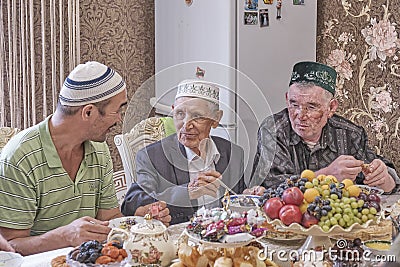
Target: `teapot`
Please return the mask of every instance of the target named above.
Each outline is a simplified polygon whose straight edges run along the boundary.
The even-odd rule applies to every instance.
[[[176,258],[177,249],[172,239],[169,235],[166,226],[161,222],[151,218],[150,214],[146,214],[143,222],[131,226],[130,231],[119,228],[112,228],[107,239],[109,242],[118,241],[123,244],[123,248],[130,251],[132,255],[131,266],[154,265],[168,266],[174,258]]]

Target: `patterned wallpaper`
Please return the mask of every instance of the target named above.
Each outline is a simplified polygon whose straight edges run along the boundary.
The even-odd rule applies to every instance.
[[[16,59],[14,63],[17,78],[15,87],[14,98],[23,103],[23,97],[28,103],[28,116],[22,108],[22,104],[11,106],[9,101],[10,95],[7,86],[4,91],[6,115],[5,126],[10,126],[12,120],[16,127],[23,129],[41,121],[54,110],[62,82],[74,66],[69,66],[68,15],[68,3],[73,1],[64,2],[63,18],[64,32],[64,64],[64,73],[60,74],[59,68],[52,69],[52,57],[57,64],[61,64],[59,56],[60,47],[59,40],[59,22],[55,19],[55,60],[50,53],[52,45],[50,21],[50,11],[54,10],[57,20],[59,16],[58,4],[52,7],[52,1],[44,0],[35,0],[33,1],[9,1],[2,4],[1,9],[4,39],[4,55],[9,55],[9,29],[16,27]],[[87,0],[79,0],[80,20],[80,54],[81,63],[91,60],[99,61],[111,67],[120,73],[127,83],[128,99],[131,99],[139,86],[154,74],[154,5],[152,1],[138,0],[105,0],[101,1]],[[24,14],[29,14],[30,4],[32,4],[33,16],[33,39],[34,47],[31,47],[31,43],[27,41],[28,59],[30,49],[34,49],[34,69],[35,73],[34,88],[30,83],[31,79],[27,79],[28,95],[21,91],[22,80],[19,76],[22,59],[20,51],[21,39],[20,33],[29,30],[29,25],[24,25],[19,16],[20,12]],[[118,125],[107,139],[114,161],[114,170],[122,170],[122,162],[113,140],[114,136],[122,132],[122,125]],[[150,87],[144,92],[140,92],[141,101],[137,102],[134,116],[143,117],[142,111],[148,113],[150,96],[154,96],[154,88]],[[42,50],[42,39],[41,30],[42,24],[45,25],[45,43],[44,54]],[[5,85],[9,86],[9,73],[5,72],[2,78]],[[61,79],[52,80],[52,73],[63,76]],[[5,60],[3,64],[7,72],[9,61]],[[27,63],[26,72],[30,73],[32,66]],[[8,17],[8,11],[17,10],[15,14]],[[11,111],[15,110],[15,117],[10,117]],[[12,23],[13,27],[8,27],[8,22]],[[29,16],[25,18],[29,23]]]
[[[334,67],[339,73],[337,94],[340,104],[339,113],[364,126],[369,135],[371,145],[379,153],[394,161],[395,165],[400,169],[400,142],[399,138],[400,112],[398,111],[400,79],[399,59],[400,43],[398,34],[400,19],[400,0],[352,0],[330,1],[318,0],[317,56],[317,60]],[[87,0],[80,0],[81,19],[80,23],[81,37],[81,61],[96,60],[107,64],[122,74],[127,83],[129,99],[133,96],[139,86],[154,74],[154,5],[152,1],[108,0],[101,1]],[[109,137],[107,141],[110,146],[116,170],[122,170],[121,160],[113,141],[114,135],[120,133],[122,129],[121,124]],[[148,110],[148,100],[155,92],[150,89],[140,95],[143,101],[135,101],[135,111]],[[37,92],[37,107],[36,117],[39,122],[43,117],[41,109],[43,96]],[[35,70],[38,76],[42,72],[40,47],[36,46],[35,57],[38,64]],[[35,1],[35,10],[38,16],[34,26],[38,33],[36,39],[40,40],[39,1]],[[51,113],[52,103],[48,102],[48,113]],[[131,116],[143,117],[143,114],[132,114]],[[37,88],[41,87],[40,79],[38,79]],[[67,53],[65,61],[69,60]]]
[[[127,0],[105,0],[101,1],[89,0],[84,0],[80,2],[81,18],[80,22],[81,38],[81,62],[85,62],[89,60],[95,60],[110,66],[121,74],[127,83],[128,97],[128,102],[132,97],[139,86],[154,74],[154,5],[151,1],[137,0],[133,1]],[[122,125],[118,125],[110,135],[107,140],[114,160],[114,171],[123,169],[121,160],[113,139],[115,135],[121,133],[122,129]],[[138,105],[135,110],[147,110],[150,97],[154,96],[154,91],[148,91],[140,97],[142,101],[134,104]],[[140,113],[135,115],[142,116]],[[143,108],[139,107],[143,104]]]
[[[400,135],[399,131],[400,119],[399,103],[400,99],[400,63],[399,59],[400,53],[400,40],[398,34],[400,30],[400,1],[394,0],[357,0],[326,1],[318,0],[317,53],[317,60],[335,68],[339,74],[337,90],[337,97],[340,103],[340,107],[338,113],[363,126],[368,133],[370,145],[380,154],[393,161],[397,169],[400,169]]]

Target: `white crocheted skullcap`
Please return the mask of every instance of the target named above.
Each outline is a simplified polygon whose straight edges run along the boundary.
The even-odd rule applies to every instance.
[[[212,102],[216,104],[219,104],[219,87],[215,84],[207,81],[201,80],[185,80],[181,82],[180,82],[178,86],[177,95],[176,93],[175,99],[179,98],[180,97],[192,97],[201,98]]]
[[[96,103],[110,98],[125,90],[126,85],[121,76],[116,72],[110,68],[98,62],[90,61],[84,64],[79,64],[69,75],[65,80],[60,92],[59,98],[62,105],[71,106],[81,106],[92,103]]]

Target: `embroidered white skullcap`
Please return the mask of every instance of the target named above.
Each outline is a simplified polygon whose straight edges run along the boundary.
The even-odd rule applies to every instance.
[[[98,62],[91,61],[84,64],[79,64],[69,75],[65,80],[60,92],[59,98],[62,105],[71,106],[80,106],[92,103],[94,103],[111,98],[121,92],[127,87],[121,76],[116,72],[110,68]]]
[[[201,80],[185,80],[181,82],[180,82],[178,86],[177,95],[176,93],[175,99],[179,98],[180,97],[195,97],[204,99],[212,102],[216,104],[219,104],[219,87],[215,84],[207,81]]]

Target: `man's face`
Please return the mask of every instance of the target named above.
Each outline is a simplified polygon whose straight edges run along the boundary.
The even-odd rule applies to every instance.
[[[334,114],[338,104],[335,99],[330,100],[326,95],[326,91],[322,88],[317,86],[301,87],[296,84],[292,84],[289,89],[288,93],[286,95],[286,100],[289,113],[289,116],[292,127],[297,134],[305,141],[312,142],[317,142],[321,135],[323,127],[326,125],[328,118]]]
[[[92,131],[90,140],[98,142],[102,142],[106,140],[108,134],[117,123],[122,121],[124,112],[126,108],[127,100],[127,94],[125,89],[124,91],[111,98],[109,103],[105,106],[103,115],[98,113],[93,123]]]
[[[200,141],[209,137],[211,127],[216,128],[222,115],[221,111],[213,112],[217,114],[212,114],[207,100],[200,99],[200,98],[181,97],[176,99],[173,108],[173,115],[175,127],[177,131],[177,136],[180,143],[196,152],[199,151]]]

